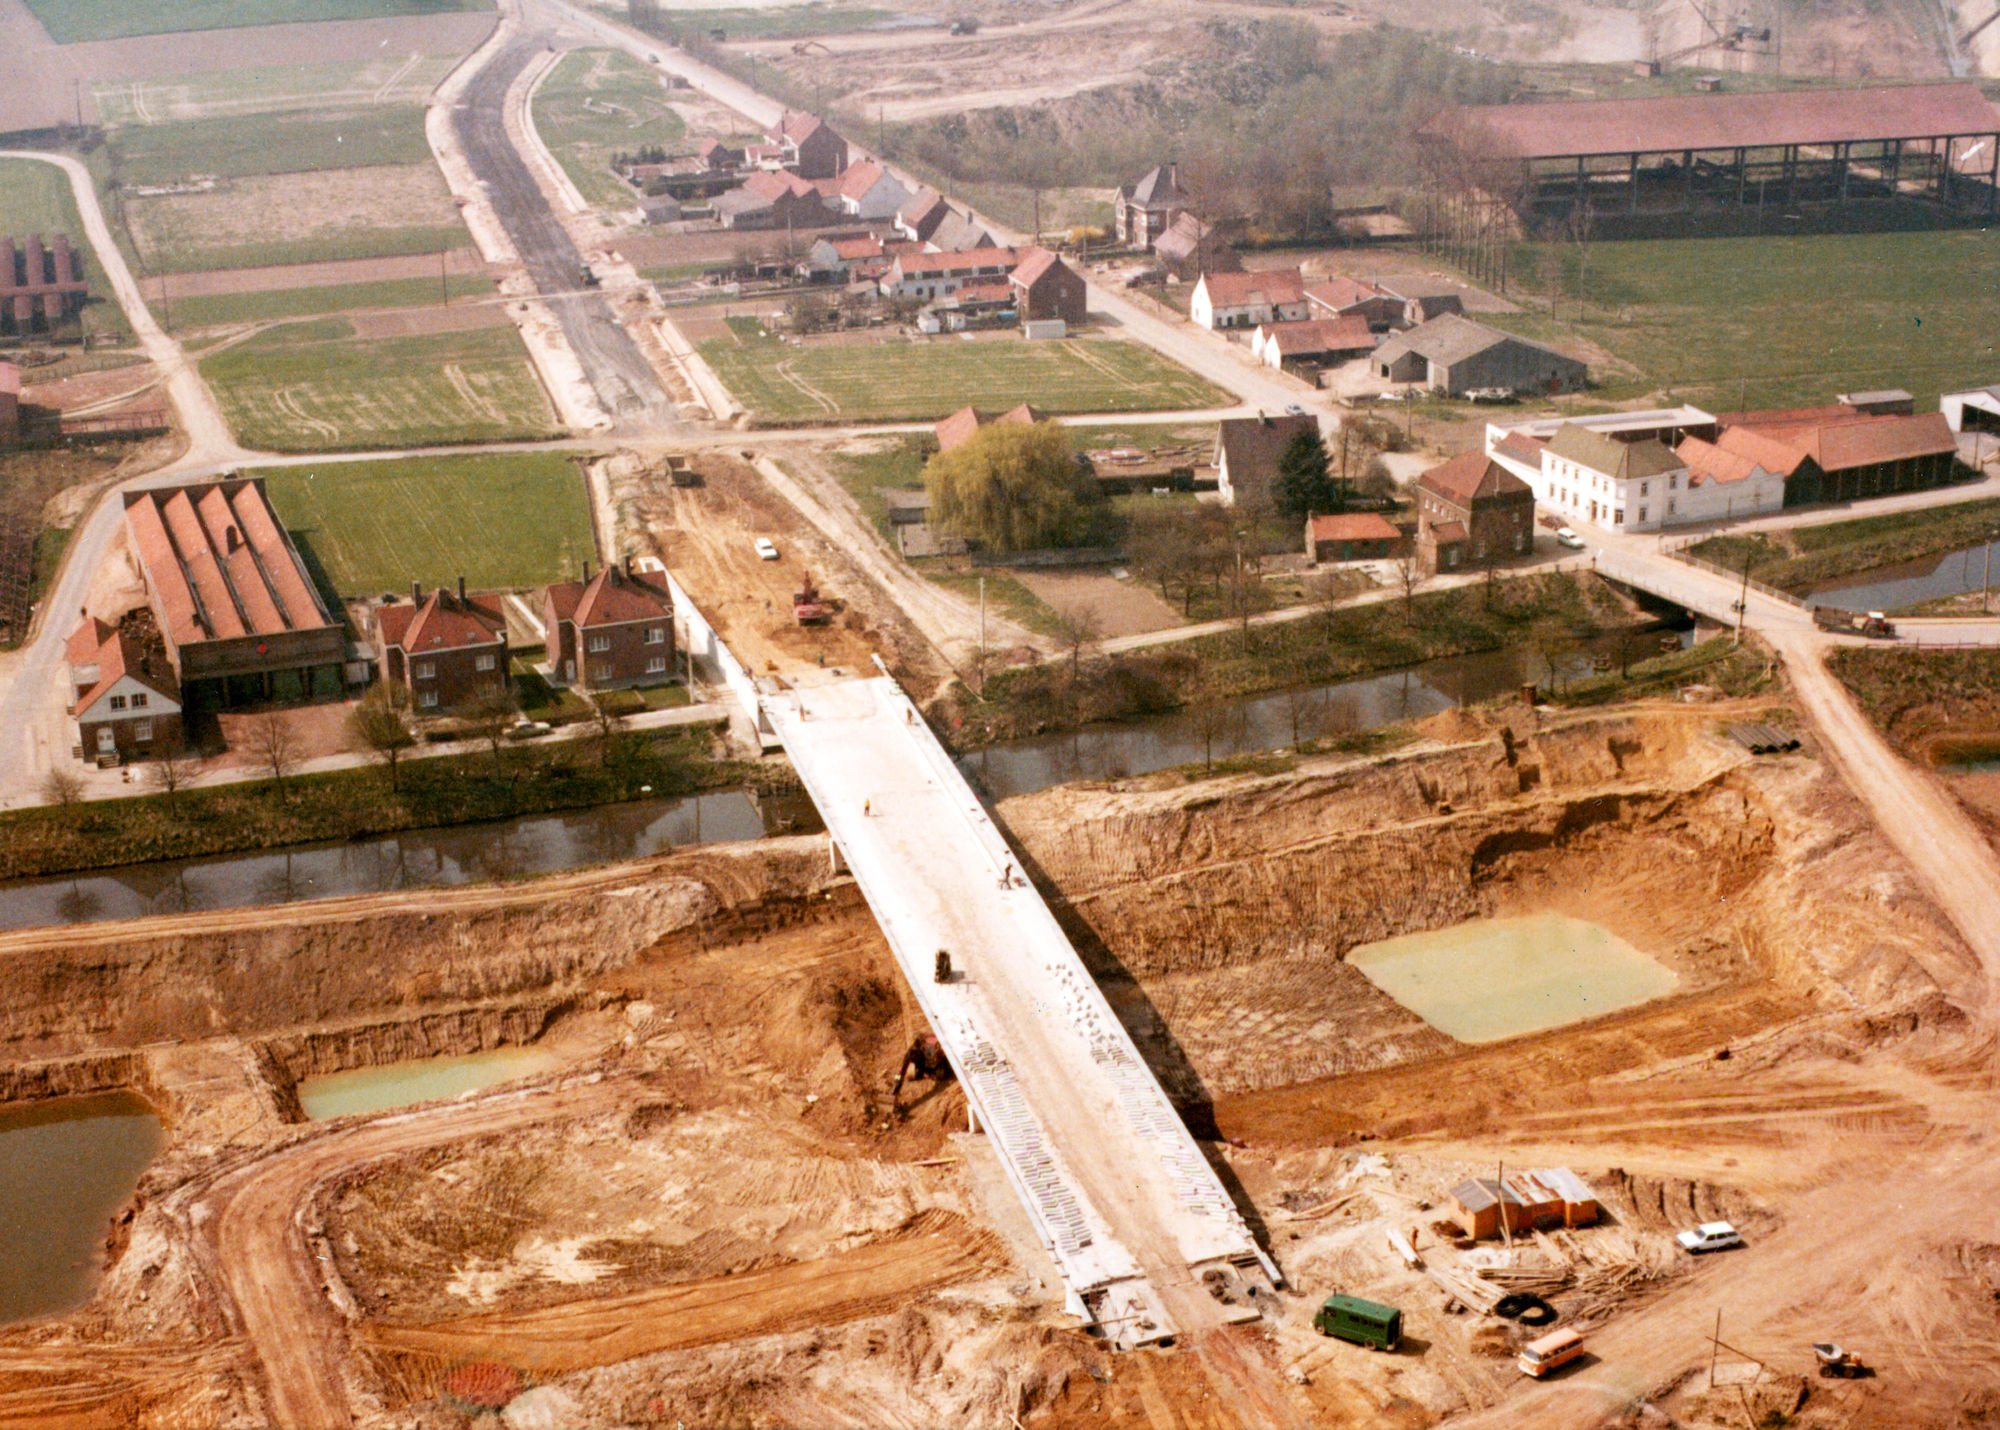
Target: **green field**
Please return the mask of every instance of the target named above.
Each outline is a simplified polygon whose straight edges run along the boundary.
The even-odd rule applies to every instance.
[[[714,29],[721,29],[730,40],[758,38],[791,38],[857,31],[898,19],[894,10],[827,4],[815,0],[805,4],[778,4],[767,7],[674,10],[663,5],[659,29],[702,40]],[[602,7],[622,20],[627,17],[624,3]]]
[[[1530,313],[1495,316],[1496,323],[1535,338],[1579,334],[1640,369],[1639,379],[1614,374],[1603,395],[1618,399],[1658,392],[1722,410],[1828,402],[1839,392],[1886,387],[1906,387],[1926,406],[1940,391],[1988,383],[2000,364],[2000,230],[1945,231],[1623,242],[1527,246],[1517,250],[1513,271],[1542,295],[1525,299]],[[1560,325],[1545,316],[1550,281],[1561,272]],[[1577,317],[1579,277],[1586,302]]]
[[[578,468],[569,458],[549,452],[337,463],[321,468],[263,469],[273,507],[326,584],[344,598],[407,590],[414,579],[428,588],[454,582],[461,574],[474,589],[526,589],[577,574],[584,563],[597,561],[586,490]]]
[[[163,123],[240,114],[317,109],[354,109],[377,105],[422,105],[433,89],[458,64],[458,55],[413,55],[402,53],[384,58],[269,68],[245,68],[204,74],[101,83],[92,88],[101,121],[109,126]]]
[[[1025,401],[1050,414],[1195,409],[1225,405],[1232,400],[1213,386],[1140,345],[1121,341],[1077,340],[1027,342],[1020,339],[899,341],[870,344],[783,345],[768,337],[746,340],[734,334],[703,343],[699,351],[737,398],[766,422],[903,421],[934,420],[968,404],[998,411]]]
[[[139,254],[141,270],[156,274],[172,274],[439,253],[467,247],[471,239],[462,225],[446,226],[335,229],[315,237],[211,246],[198,244],[198,236],[142,246]]]
[[[424,133],[424,109],[411,105],[332,113],[308,112],[223,116],[126,127],[114,130],[109,141],[115,178],[124,186],[166,184],[198,175],[229,177],[257,174],[297,173],[397,164],[425,164],[434,159]]]
[[[648,66],[618,51],[586,50],[566,54],[537,90],[533,108],[536,130],[586,200],[596,206],[631,207],[635,202],[635,192],[609,170],[612,154],[656,146],[670,153],[688,152],[685,122],[668,104],[668,91]]]
[[[27,0],[28,7],[59,44],[146,35],[316,21],[336,21],[488,10],[495,8],[491,0]]]
[[[160,323],[176,333],[226,325],[349,312],[369,308],[402,308],[431,306],[440,302],[440,282],[427,277],[354,284],[180,298],[172,298],[151,305]],[[452,299],[492,294],[494,283],[482,274],[452,275],[447,282]]]
[[[67,175],[54,165],[37,161],[0,159],[0,234],[21,238],[38,233],[46,237],[65,232],[82,252],[90,296],[82,315],[83,331],[91,336],[129,338],[133,335],[123,312],[109,291],[104,273],[89,245]]]
[[[532,439],[555,435],[559,426],[517,333],[510,327],[357,342],[343,320],[322,320],[280,327],[202,359],[200,366],[239,441],[256,450],[302,452]]]

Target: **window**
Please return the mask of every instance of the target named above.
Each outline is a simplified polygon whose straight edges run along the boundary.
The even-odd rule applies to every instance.
[[[136,692],[131,697],[130,702],[133,709],[145,708],[149,705],[149,694],[142,692]]]
[[[1678,489],[1678,473],[1670,473],[1669,480],[1669,487],[1671,491]]]
[[[1639,509],[1638,514],[1638,522],[1642,524],[1648,520],[1648,508],[1642,505]]]
[[[645,644],[655,645],[664,643],[665,635],[664,627],[649,627],[646,633]]]
[[[481,654],[476,657],[475,668],[478,672],[489,672],[495,669],[496,661],[495,655],[490,654]]]
[[[438,692],[434,691],[419,692],[418,703],[421,708],[435,708],[439,702]]]
[[[1625,511],[1621,508],[1616,511],[1614,520],[1614,524],[1620,525],[1624,524],[1625,518]]]
[[[1669,497],[1666,508],[1666,514],[1669,516],[1675,515],[1677,508],[1677,498]]]
[[[608,651],[610,647],[610,638],[606,635],[592,635],[588,637],[587,648],[590,653],[599,653]]]
[[[1649,482],[1642,481],[1640,494],[1643,498],[1649,495]]]
[[[127,697],[120,695],[114,695],[110,697],[110,708],[115,711],[124,710],[127,706]]]
[[[607,662],[600,662],[591,668],[592,679],[600,681],[613,679],[613,666]]]
[[[649,658],[646,668],[647,674],[664,674],[668,668],[666,658],[657,656]]]
[[[150,743],[154,737],[154,725],[151,720],[136,722],[134,729],[134,740],[139,743]]]
[[[416,664],[415,669],[415,678],[421,680],[428,680],[435,677],[436,671],[435,661],[424,661]]]

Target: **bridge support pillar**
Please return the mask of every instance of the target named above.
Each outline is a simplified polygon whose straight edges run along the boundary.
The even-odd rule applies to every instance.
[[[830,833],[827,838],[827,848],[830,874],[839,875],[847,873],[848,869],[843,853],[836,839]]]

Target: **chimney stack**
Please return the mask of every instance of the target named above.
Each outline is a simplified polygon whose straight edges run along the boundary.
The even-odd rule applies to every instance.
[[[636,557],[628,553],[625,562],[625,573],[628,578],[636,577]]]
[[[461,605],[466,604],[466,582],[464,577],[461,573],[458,578],[458,598]]]
[[[423,600],[423,594],[420,582],[413,579],[411,586],[411,597],[413,605],[421,605]]]

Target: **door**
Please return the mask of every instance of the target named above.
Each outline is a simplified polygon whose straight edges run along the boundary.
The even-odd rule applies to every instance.
[[[100,755],[115,753],[116,749],[116,743],[113,728],[108,724],[98,726],[96,740],[97,751]]]

